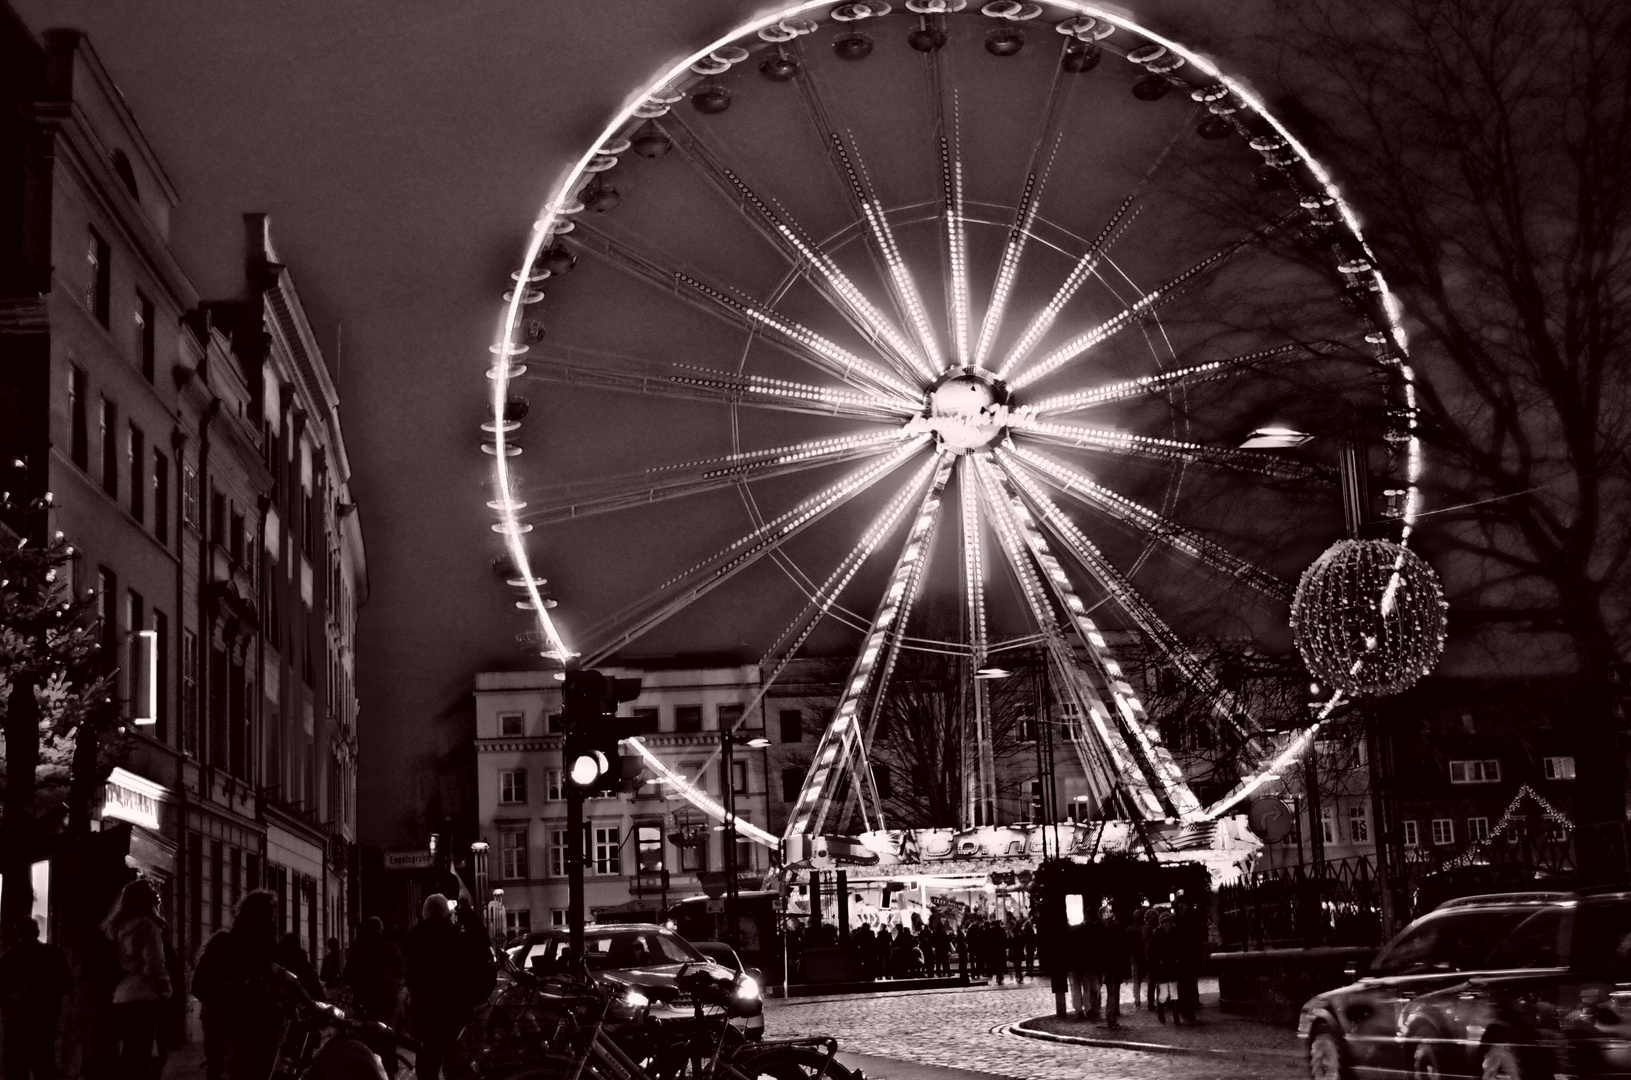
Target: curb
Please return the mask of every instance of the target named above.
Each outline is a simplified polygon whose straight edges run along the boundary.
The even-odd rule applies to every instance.
[[[1051,1042],[1167,1055],[1219,1058],[1244,1062],[1272,1064],[1301,1064],[1301,1054],[1293,1051],[1246,1050],[1229,1050],[1212,1047],[1192,1047],[1118,1039],[1063,1035],[1027,1027],[1024,1022],[1001,1025],[992,1030],[1005,1034]]]
[[[1002,988],[979,982],[973,982],[963,986],[922,988],[904,987],[897,990],[877,990],[865,992],[825,995],[797,995],[790,997],[766,996],[766,1003],[775,1002],[778,1007],[788,1007],[806,1004],[945,994],[953,994],[973,990],[985,990],[996,991]]]

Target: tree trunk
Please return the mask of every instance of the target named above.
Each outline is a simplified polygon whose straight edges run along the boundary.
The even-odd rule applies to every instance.
[[[35,778],[39,757],[39,734],[40,712],[34,693],[34,676],[19,675],[11,690],[4,725],[7,771],[4,805],[3,841],[0,846],[4,853],[0,866],[4,876],[3,900],[0,904],[0,927],[4,928],[0,941],[6,949],[14,942],[16,925],[30,917],[33,905],[32,866],[34,855]]]

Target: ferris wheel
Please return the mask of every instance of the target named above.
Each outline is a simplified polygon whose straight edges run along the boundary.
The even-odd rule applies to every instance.
[[[758,655],[766,687],[800,653],[852,658],[787,827],[788,838],[830,830],[847,776],[865,798],[869,742],[901,656],[916,651],[952,658],[965,683],[976,805],[990,805],[990,701],[979,671],[1011,649],[1041,650],[1095,803],[1117,817],[1203,822],[1238,810],[1309,738],[1266,730],[1199,655],[1197,644],[1220,636],[1288,650],[1288,608],[1298,573],[1357,520],[1403,544],[1413,531],[1420,460],[1413,379],[1397,309],[1352,213],[1322,167],[1246,88],[1182,45],[1110,12],[1072,2],[803,3],[746,24],[679,61],[635,94],[561,181],[533,228],[491,351],[493,502],[540,652],[593,664],[648,641],[678,651],[709,641]],[[1232,791],[1201,802],[1115,652],[1130,641],[1203,696],[1208,726],[1251,751]],[[664,767],[680,793],[717,816],[719,805]],[[572,576],[556,602],[542,590],[544,573]],[[522,429],[526,394],[548,396]]]

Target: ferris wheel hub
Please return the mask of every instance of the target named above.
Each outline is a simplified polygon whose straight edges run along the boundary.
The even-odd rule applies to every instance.
[[[929,388],[925,396],[925,410],[919,422],[922,429],[934,434],[942,445],[957,452],[972,453],[987,450],[1005,438],[1009,415],[1009,395],[1006,386],[989,373],[979,370],[961,369],[955,373],[944,376]]]

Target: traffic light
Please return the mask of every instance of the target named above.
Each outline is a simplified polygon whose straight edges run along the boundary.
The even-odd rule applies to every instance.
[[[610,793],[618,790],[625,782],[624,771],[620,758],[619,745],[629,725],[615,715],[617,704],[637,698],[642,684],[639,678],[610,678],[592,669],[567,672],[563,690],[563,715],[566,731],[563,747],[563,771],[571,784],[584,793]]]

